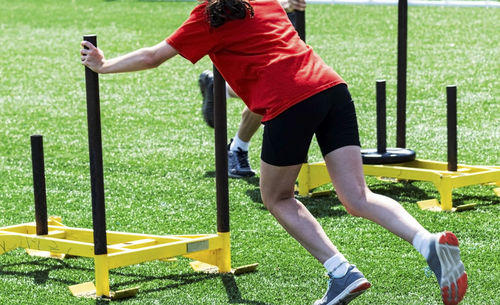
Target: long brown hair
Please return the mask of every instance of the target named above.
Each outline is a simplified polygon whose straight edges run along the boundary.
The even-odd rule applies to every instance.
[[[243,0],[207,0],[208,3],[206,9],[209,23],[211,27],[216,28],[223,25],[226,21],[238,19],[244,19],[248,12],[252,18],[254,14],[252,6],[247,1]]]

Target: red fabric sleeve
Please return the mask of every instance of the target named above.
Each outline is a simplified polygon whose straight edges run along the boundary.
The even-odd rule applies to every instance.
[[[194,8],[187,20],[173,33],[168,37],[166,38],[166,42],[179,52],[179,54],[190,61],[194,64],[207,54],[212,51],[219,41],[212,28],[210,27],[205,13],[206,3],[202,3]]]

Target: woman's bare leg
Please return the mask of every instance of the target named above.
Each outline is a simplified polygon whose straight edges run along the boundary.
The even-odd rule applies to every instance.
[[[237,134],[240,139],[245,142],[249,142],[253,136],[259,128],[261,124],[262,116],[258,114],[251,112],[246,106],[242,113],[242,119],[241,119]]]
[[[424,229],[401,205],[391,198],[371,192],[368,188],[366,184],[362,166],[362,162],[360,150],[359,146],[346,146],[333,151],[325,156],[325,161],[333,184],[340,200],[350,214],[371,220],[380,225],[401,238],[411,243],[416,233]]]
[[[260,187],[262,199],[266,207],[291,236],[295,238],[301,245],[323,264],[326,260],[339,253],[336,248],[327,236],[321,226],[314,217],[301,202],[294,197],[294,185],[302,164],[297,165],[281,167],[271,165],[261,160],[261,170]]]

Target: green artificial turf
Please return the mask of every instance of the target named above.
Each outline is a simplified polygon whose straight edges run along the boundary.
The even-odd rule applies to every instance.
[[[37,133],[44,136],[48,214],[61,216],[67,226],[92,228],[84,72],[80,64],[79,45],[83,35],[97,33],[99,45],[110,58],[140,47],[156,44],[176,29],[193,8],[195,2],[113,1],[1,0],[0,71],[0,227],[34,221],[34,213],[29,135]],[[107,225],[107,230],[153,234],[203,234],[216,232],[214,154],[214,133],[205,124],[200,113],[201,101],[197,80],[199,73],[212,67],[207,57],[194,65],[178,56],[155,70],[129,74],[100,76],[101,110]],[[458,161],[465,164],[500,165],[500,120],[499,10],[490,8],[410,7],[408,31],[408,72],[407,147],[416,150],[419,158],[446,162],[446,85],[456,84],[458,89]],[[310,304],[324,293],[326,286],[323,267],[282,229],[261,204],[257,177],[245,180],[230,180],[232,259],[234,267],[259,262],[258,272],[235,277],[194,273],[184,258],[172,263],[155,261],[112,270],[110,274],[111,288],[117,290],[140,285],[140,293],[134,298],[117,302],[121,304]],[[365,148],[376,146],[375,115],[375,79],[387,80],[387,109],[388,147],[395,145],[397,14],[396,6],[309,5],[307,12],[307,41],[348,83],[357,108],[361,139]],[[441,304],[439,289],[423,258],[408,244],[373,223],[348,215],[335,196],[301,199],[345,256],[362,270],[374,286],[352,304]],[[469,290],[463,304],[499,304],[498,289],[500,282],[500,203],[491,186],[471,186],[454,190],[454,204],[477,203],[475,210],[456,213],[435,213],[419,210],[415,201],[439,197],[438,192],[430,182],[392,183],[367,178],[373,191],[395,198],[430,231],[453,230],[461,241],[462,257],[469,276]],[[102,302],[72,297],[67,286],[94,280],[93,260],[88,259],[55,260],[30,257],[19,249],[0,256],[0,304],[93,304]],[[243,106],[242,101],[228,100],[228,137],[235,135]],[[251,143],[250,164],[258,171],[261,134],[260,130]],[[309,153],[309,161],[321,161],[321,156],[314,142]]]

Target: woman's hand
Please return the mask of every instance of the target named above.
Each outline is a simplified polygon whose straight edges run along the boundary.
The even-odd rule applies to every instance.
[[[81,58],[81,63],[92,70],[97,73],[102,73],[101,69],[103,66],[105,61],[104,54],[100,49],[95,47],[91,42],[86,41],[82,41],[80,46],[84,47],[80,50]]]

